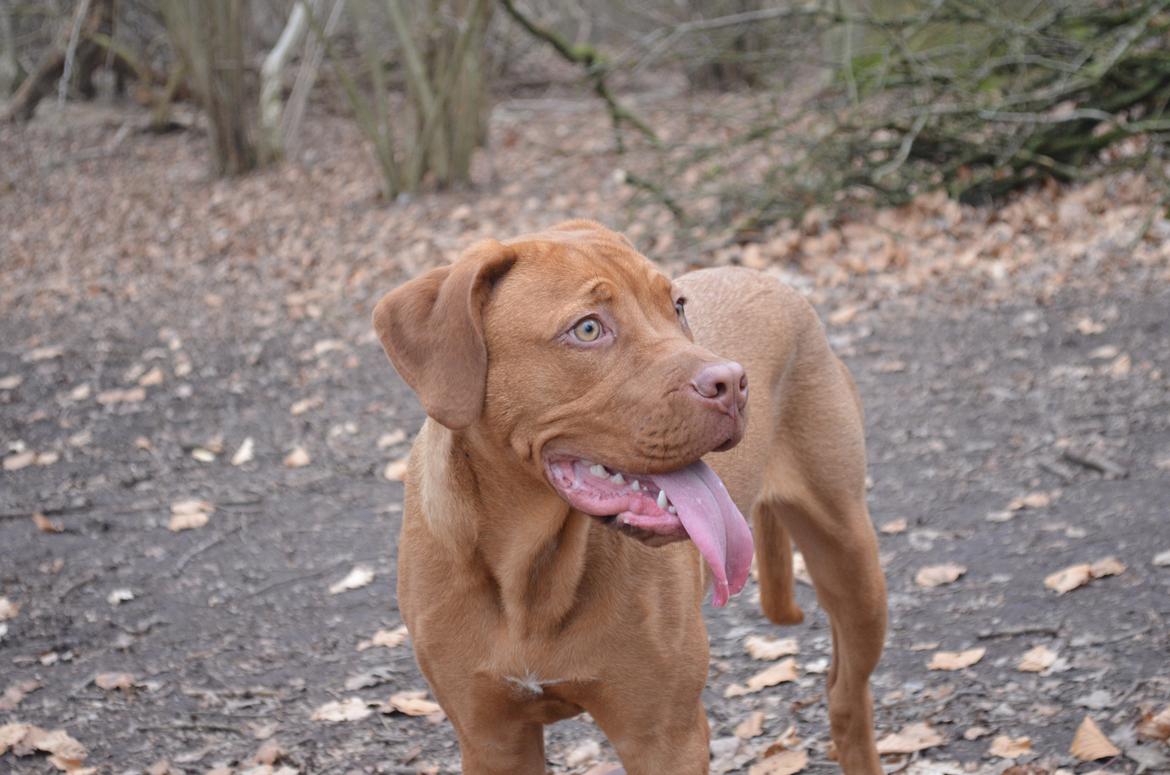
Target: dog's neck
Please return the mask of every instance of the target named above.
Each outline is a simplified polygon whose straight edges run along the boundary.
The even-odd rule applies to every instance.
[[[525,469],[501,462],[516,453],[472,429],[454,432],[428,419],[422,432],[428,435],[425,446],[428,459],[421,468],[423,479],[419,482],[422,510],[433,532],[472,577],[483,577],[489,592],[496,597],[509,630],[523,637],[536,636],[562,625],[577,604],[580,587],[584,579],[591,518],[569,507],[544,480],[528,475],[501,477],[501,472],[514,472]]]

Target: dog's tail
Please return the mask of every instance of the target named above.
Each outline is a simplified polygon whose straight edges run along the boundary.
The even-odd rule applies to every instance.
[[[792,546],[788,530],[784,525],[777,505],[759,502],[752,510],[753,533],[762,611],[775,624],[797,624],[803,620],[803,613],[795,600],[795,583]]]

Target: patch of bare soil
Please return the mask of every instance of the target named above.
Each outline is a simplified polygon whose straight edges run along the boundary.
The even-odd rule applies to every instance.
[[[303,159],[235,182],[207,182],[198,135],[143,136],[127,113],[76,107],[0,133],[0,439],[0,771],[201,772],[457,772],[454,733],[430,702],[393,604],[394,550],[403,494],[395,474],[423,415],[369,333],[368,312],[380,293],[483,236],[510,235],[572,217],[590,216],[622,228],[672,272],[699,262],[740,262],[782,275],[817,302],[835,345],[855,374],[867,406],[873,510],[891,591],[892,633],[873,688],[889,766],[916,773],[1167,772],[1170,692],[1170,314],[1169,226],[1140,176],[1030,193],[1000,210],[963,208],[930,196],[900,210],[777,225],[756,244],[729,246],[682,236],[662,209],[622,182],[605,119],[589,101],[511,100],[498,108],[474,189],[385,204],[358,136],[344,121],[317,119]],[[799,588],[808,623],[781,631],[763,621],[753,583],[725,609],[709,612],[713,661],[708,691],[715,770],[747,772],[771,750],[778,771],[832,772],[823,690],[831,639],[808,586]],[[554,772],[582,772],[614,756],[594,727],[580,719],[550,729],[547,756]],[[664,122],[702,107],[653,101],[642,107]]]

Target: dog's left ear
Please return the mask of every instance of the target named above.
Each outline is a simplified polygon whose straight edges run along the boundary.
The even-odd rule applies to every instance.
[[[480,417],[486,388],[487,354],[483,333],[483,312],[493,286],[512,266],[516,259],[515,250],[494,240],[484,240],[472,246],[453,264],[432,270],[400,286],[383,297],[374,308],[373,325],[383,347],[397,371],[417,394],[427,414],[443,425],[454,430],[468,427]]]

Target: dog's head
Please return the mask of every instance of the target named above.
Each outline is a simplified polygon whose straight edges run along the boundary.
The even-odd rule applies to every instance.
[[[743,436],[748,382],[740,365],[720,358],[694,342],[685,315],[686,302],[665,275],[620,235],[590,221],[571,221],[547,231],[500,243],[490,240],[473,245],[457,262],[422,275],[387,294],[374,309],[374,326],[391,361],[434,420],[453,430],[468,429],[516,455],[518,462],[558,491],[573,506],[653,544],[691,537],[712,566],[716,579],[716,601],[725,600],[729,576],[734,592],[744,582],[751,553],[750,533],[717,476],[699,460],[707,452],[732,448]]]

